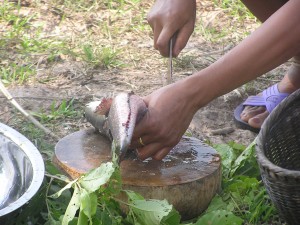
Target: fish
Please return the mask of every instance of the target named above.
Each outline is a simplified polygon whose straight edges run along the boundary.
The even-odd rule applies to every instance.
[[[108,138],[115,143],[116,151],[119,156],[119,164],[125,157],[127,151],[130,147],[131,142],[135,126],[137,125],[144,116],[147,113],[148,109],[142,98],[132,93],[121,92],[113,98],[102,98],[101,100],[88,103],[85,108],[85,117],[89,123],[97,129],[100,133]]]

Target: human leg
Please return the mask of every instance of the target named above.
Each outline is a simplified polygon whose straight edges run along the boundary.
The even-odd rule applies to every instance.
[[[292,63],[287,73],[284,77],[278,84],[278,91],[281,93],[288,93],[288,94],[292,93],[298,89],[300,88],[300,60]],[[256,128],[260,128],[262,124],[269,114],[269,113],[264,106],[245,106],[245,107],[240,116],[240,117],[243,121],[248,123],[250,126]]]
[[[262,22],[266,21],[269,17],[287,2],[286,0],[263,0],[259,1],[247,0],[243,0],[243,2],[256,17]],[[300,54],[294,57],[294,62],[289,69],[287,73],[284,77],[278,84],[278,91],[281,93],[291,93],[300,88]],[[242,112],[240,116],[241,120],[247,123],[254,128],[260,128],[262,124],[269,114],[269,113],[264,106],[246,106]]]

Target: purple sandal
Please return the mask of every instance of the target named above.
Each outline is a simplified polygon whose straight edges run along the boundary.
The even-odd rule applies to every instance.
[[[234,111],[234,115],[235,121],[239,128],[249,130],[257,133],[261,130],[259,128],[255,128],[251,127],[248,123],[244,122],[240,117],[241,114],[244,108],[244,106],[265,106],[268,112],[271,113],[274,108],[284,99],[290,94],[286,93],[280,93],[278,90],[277,84],[276,84],[272,86],[263,91],[262,96],[249,96],[246,100],[246,101],[239,105]]]

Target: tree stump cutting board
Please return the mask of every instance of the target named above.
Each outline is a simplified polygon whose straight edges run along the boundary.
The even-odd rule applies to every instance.
[[[212,148],[195,138],[184,136],[180,142],[162,161],[150,160],[141,161],[132,154],[122,162],[120,166],[123,189],[131,190],[139,193],[146,199],[167,199],[181,215],[183,220],[194,218],[200,215],[207,207],[213,197],[220,188],[221,178],[221,160],[215,149]],[[82,130],[71,134],[65,137],[58,142],[55,148],[55,153],[54,162],[65,172],[74,179],[88,171],[99,166],[103,162],[111,161],[111,142],[93,129]]]

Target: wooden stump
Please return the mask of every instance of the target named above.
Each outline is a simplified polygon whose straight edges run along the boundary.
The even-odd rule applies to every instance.
[[[198,139],[190,137],[183,137],[179,144],[161,161],[151,160],[146,160],[142,161],[138,159],[132,154],[120,164],[123,189],[132,190],[139,193],[146,199],[165,199],[176,208],[181,215],[183,220],[194,218],[198,216],[205,210],[220,187],[221,177],[221,161],[220,157],[214,149],[204,144]],[[111,143],[106,137],[102,136],[93,129],[88,129],[76,132],[65,137],[58,142],[55,148],[55,153],[54,162],[65,172],[73,178],[77,178],[79,175],[99,166],[103,162],[111,161]],[[123,199],[125,196],[119,196]]]

